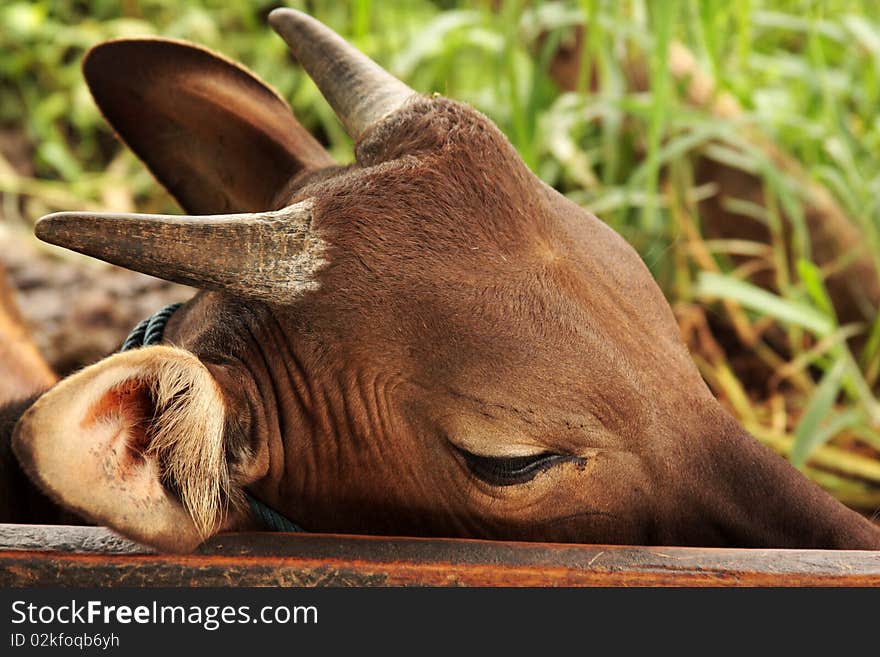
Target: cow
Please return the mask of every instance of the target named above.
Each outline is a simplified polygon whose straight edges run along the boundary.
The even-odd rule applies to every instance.
[[[292,9],[276,9],[268,19],[337,114],[355,144],[355,163],[340,167],[296,119],[284,100],[246,69],[216,54],[183,42],[156,38],[112,40],[93,47],[83,63],[88,85],[105,118],[188,213],[181,216],[63,212],[39,220],[35,234],[45,240],[121,266],[201,289],[166,322],[162,344],[115,353],[7,409],[7,470],[18,468],[60,508],[161,550],[187,552],[216,532],[254,528],[247,494],[310,531],[593,543],[865,549],[880,548],[880,529],[830,496],[746,432],[713,398],[684,346],[669,305],[636,252],[613,229],[539,180],[493,123],[472,108],[440,96],[417,94],[315,19]]]

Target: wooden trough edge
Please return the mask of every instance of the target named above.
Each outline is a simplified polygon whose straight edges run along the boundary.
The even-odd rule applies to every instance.
[[[497,586],[880,586],[880,552],[865,551],[738,549],[584,545],[312,534],[226,534],[211,539],[192,555],[157,554],[100,527],[10,525],[0,524],[0,587],[73,586],[77,587],[148,586]]]

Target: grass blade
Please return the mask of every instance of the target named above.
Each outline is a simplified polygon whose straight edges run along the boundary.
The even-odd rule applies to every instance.
[[[835,329],[834,323],[826,316],[811,306],[776,295],[752,284],[727,275],[704,271],[699,274],[695,291],[697,298],[706,301],[719,298],[734,301],[751,310],[773,318],[785,324],[798,326],[811,332],[820,337],[828,337]]]
[[[823,444],[842,428],[858,420],[860,414],[853,409],[837,415],[834,420],[823,426],[822,422],[829,414],[840,392],[847,363],[841,359],[825,374],[805,410],[795,429],[795,440],[790,455],[791,462],[797,467],[802,466],[815,448]]]

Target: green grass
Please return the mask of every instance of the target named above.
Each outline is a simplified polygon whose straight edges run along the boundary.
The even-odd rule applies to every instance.
[[[824,287],[828,271],[814,265],[805,222],[803,181],[780,167],[750,136],[759,133],[795,158],[809,178],[828,189],[880,261],[880,25],[874,0],[724,0],[532,2],[403,1],[362,2],[310,2],[307,8],[419,91],[438,92],[475,105],[500,125],[527,162],[544,180],[603,218],[637,248],[681,317],[712,317],[712,331],[722,324],[732,330],[715,335],[721,355],[694,349],[695,358],[710,386],[749,429],[847,502],[863,508],[880,507],[880,406],[876,397],[880,375],[880,318],[856,326],[840,325]],[[78,64],[89,45],[113,36],[159,34],[197,41],[245,63],[289,98],[300,120],[342,161],[351,160],[351,143],[310,81],[289,62],[283,43],[264,24],[271,3],[229,0],[100,2],[62,2],[6,2],[0,9],[0,125],[24,132],[33,147],[34,175],[22,175],[0,160],[0,190],[6,219],[28,222],[48,211],[88,207],[172,211],[174,206],[135,159],[115,144],[83,86]],[[743,220],[763,222],[773,235],[770,244],[705,239],[695,201],[712,190],[695,187],[693,166],[698,153],[760,176],[767,202],[758,206],[742,198],[727,201]],[[725,120],[687,102],[685,84],[670,73],[667,53],[673,42],[685,43],[721,92],[732,94],[745,113]],[[557,48],[571,46],[574,27],[587,22],[576,91],[562,92],[546,72]],[[774,375],[763,384],[741,378],[724,354],[741,349]],[[627,56],[644,60],[651,90],[632,90],[627,84]],[[745,279],[751,265],[771,271],[774,289],[762,289]],[[793,223],[790,245],[783,239],[782,214]],[[862,335],[865,347],[854,353],[846,338]]]

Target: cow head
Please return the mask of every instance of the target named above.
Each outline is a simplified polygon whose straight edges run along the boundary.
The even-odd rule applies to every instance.
[[[219,529],[247,526],[244,488],[310,530],[591,542],[877,546],[877,533],[870,524],[843,507],[749,437],[716,403],[690,359],[666,301],[636,253],[612,229],[538,180],[491,121],[473,109],[443,98],[418,95],[307,15],[279,9],[269,19],[319,87],[356,143],[356,164],[340,168],[296,120],[282,100],[245,70],[207,51],[184,43],[153,39],[111,41],[92,49],[83,67],[93,94],[110,123],[193,217],[64,213],[43,217],[36,229],[41,238],[111,262],[205,290],[174,315],[166,333],[167,344],[114,355],[65,380],[42,397],[19,422],[13,445],[28,473],[62,504],[139,540],[167,549],[188,550]]]

